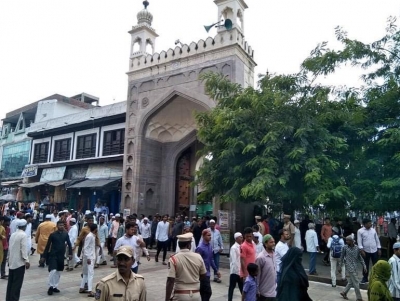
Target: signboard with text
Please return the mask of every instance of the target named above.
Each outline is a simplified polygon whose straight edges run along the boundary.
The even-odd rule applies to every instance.
[[[57,181],[63,180],[66,168],[66,166],[61,166],[63,167],[59,167],[49,168],[43,169],[40,180],[40,182],[44,182],[44,183],[48,182]]]
[[[21,174],[21,176],[22,178],[31,177],[37,176],[38,168],[38,166],[30,166],[25,168],[24,168]]]

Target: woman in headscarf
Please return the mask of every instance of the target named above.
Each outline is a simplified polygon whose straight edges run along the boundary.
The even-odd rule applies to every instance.
[[[312,301],[307,292],[309,285],[308,278],[306,274],[302,265],[302,252],[299,248],[291,247],[282,259],[281,268],[281,278],[279,284],[278,282],[277,299],[279,301]]]
[[[393,301],[393,300],[387,286],[386,282],[390,279],[391,273],[391,268],[389,263],[383,260],[379,260],[372,268],[368,290],[368,300],[371,301]]]

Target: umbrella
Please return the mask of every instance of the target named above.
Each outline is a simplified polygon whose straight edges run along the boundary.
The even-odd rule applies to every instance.
[[[10,194],[5,194],[7,195],[0,196],[0,200],[7,201],[15,201],[15,199],[16,199],[14,195]]]

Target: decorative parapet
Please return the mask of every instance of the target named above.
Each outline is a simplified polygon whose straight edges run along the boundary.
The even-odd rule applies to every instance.
[[[229,46],[235,45],[235,44],[240,46],[248,56],[254,59],[254,51],[243,38],[242,34],[235,30],[230,31],[225,31],[220,33],[214,38],[209,37],[205,40],[200,39],[197,43],[193,42],[189,45],[185,44],[181,47],[177,46],[173,49],[170,48],[168,51],[163,51],[159,53],[150,54],[149,55],[131,59],[129,71],[132,72],[143,69],[181,59],[223,48]]]

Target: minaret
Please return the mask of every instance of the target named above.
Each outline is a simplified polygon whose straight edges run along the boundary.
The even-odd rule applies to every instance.
[[[230,19],[233,24],[233,29],[237,29],[244,37],[244,12],[248,7],[244,0],[214,0],[214,2],[218,7],[218,20],[224,19],[222,20]],[[223,26],[217,28],[219,33],[227,29]]]
[[[131,34],[131,42],[130,59],[154,54],[155,50],[155,42],[158,35],[155,31],[151,26],[153,19],[153,15],[149,12],[147,8],[149,5],[149,1],[143,1],[144,9],[140,11],[137,15],[138,22],[136,26],[133,26],[131,31],[128,32]]]

